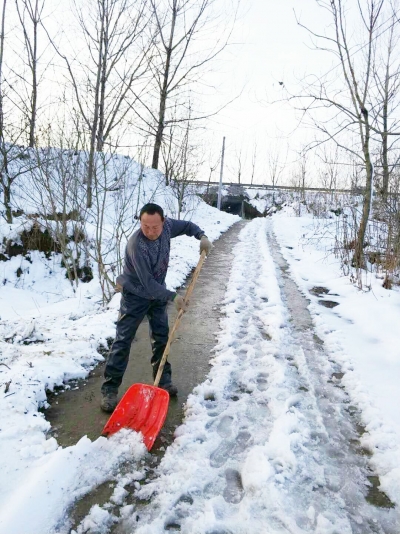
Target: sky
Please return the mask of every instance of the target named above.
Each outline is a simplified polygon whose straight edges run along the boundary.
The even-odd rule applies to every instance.
[[[257,156],[254,182],[264,183],[266,175],[265,168],[268,152],[280,151],[282,160],[288,163],[297,159],[296,154],[290,152],[298,150],[309,133],[298,127],[298,121],[293,107],[285,102],[278,102],[286,96],[283,88],[295,89],[297,80],[306,74],[325,72],[333,65],[333,59],[329,54],[312,50],[310,39],[306,31],[298,26],[295,14],[304,23],[320,30],[328,23],[322,10],[318,8],[315,0],[287,0],[280,2],[269,0],[250,0],[242,9],[241,15],[236,25],[232,40],[235,44],[230,47],[220,76],[222,90],[227,92],[229,99],[241,95],[212,121],[213,141],[218,147],[222,146],[222,137],[226,135],[226,147],[224,171],[224,181],[237,181],[237,156],[242,146],[242,158],[247,155],[247,176],[251,171],[251,160],[255,143],[257,143]],[[285,156],[289,145],[289,155]]]
[[[270,157],[278,158],[282,172],[279,183],[290,184],[300,163],[298,153],[304,145],[315,133],[300,126],[293,106],[284,100],[288,92],[296,92],[299,87],[298,81],[306,75],[312,73],[320,74],[330,70],[336,63],[331,54],[313,50],[310,38],[306,30],[297,24],[296,17],[304,24],[322,33],[329,23],[327,12],[319,7],[316,0],[285,0],[281,2],[270,0],[241,0],[237,19],[233,29],[229,45],[215,61],[211,71],[204,80],[215,87],[214,94],[206,96],[206,109],[211,111],[224,107],[218,114],[204,122],[205,129],[201,133],[201,148],[199,157],[203,162],[197,177],[202,180],[208,179],[213,166],[212,181],[219,181],[222,138],[226,137],[225,161],[223,178],[225,182],[237,182],[240,159],[242,166],[241,182],[249,183],[253,174],[252,157],[256,153],[253,180],[257,184],[272,183],[268,172]],[[70,43],[74,45],[73,27],[71,8],[72,0],[60,0],[55,4],[47,1],[48,16],[46,26],[53,35],[60,34],[61,49],[65,52]],[[313,171],[310,157],[307,185],[315,185],[316,177]],[[217,0],[216,6],[234,5],[237,0]],[[228,10],[226,20],[221,20],[221,26],[231,18],[233,10]],[[56,92],[60,90],[56,84]]]

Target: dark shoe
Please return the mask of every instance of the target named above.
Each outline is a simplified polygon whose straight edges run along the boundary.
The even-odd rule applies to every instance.
[[[101,408],[104,412],[111,413],[114,411],[118,403],[117,392],[108,392],[103,394],[101,402]]]
[[[178,392],[178,391],[177,387],[172,384],[167,384],[169,385],[160,386],[160,387],[168,392],[170,397],[172,397],[177,396]]]

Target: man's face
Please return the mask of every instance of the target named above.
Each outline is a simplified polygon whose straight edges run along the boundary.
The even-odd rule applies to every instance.
[[[158,213],[152,214],[144,213],[141,218],[140,222],[142,231],[145,236],[150,240],[156,240],[161,235],[163,228],[163,221],[161,217]]]

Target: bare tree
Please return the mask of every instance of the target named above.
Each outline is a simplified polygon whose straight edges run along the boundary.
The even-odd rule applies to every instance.
[[[144,30],[150,19],[146,10],[147,0],[87,0],[85,7],[79,7],[75,0],[75,8],[81,32],[88,54],[82,54],[81,50],[77,51],[73,60],[56,48],[66,64],[78,107],[86,127],[90,134],[88,167],[87,176],[87,207],[92,206],[92,184],[95,171],[95,151],[102,151],[106,142],[110,143],[110,138],[114,130],[121,127],[134,103],[128,99],[134,85],[147,71],[151,43],[142,40]]]
[[[253,155],[252,153],[251,167],[252,171],[251,172],[251,179],[250,184],[253,185],[253,183],[255,172],[257,157],[257,143],[255,143],[254,146]]]
[[[365,175],[365,191],[362,215],[359,224],[353,259],[354,266],[358,268],[364,266],[364,239],[370,214],[373,188],[373,163],[371,157],[371,136],[372,130],[369,100],[373,70],[373,45],[378,36],[379,19],[384,0],[368,0],[362,4],[358,2],[357,8],[360,21],[364,30],[366,41],[358,50],[361,54],[356,54],[352,46],[351,35],[346,26],[346,8],[344,0],[315,0],[318,5],[329,13],[332,23],[332,35],[327,35],[307,29],[316,40],[325,43],[316,49],[332,52],[339,59],[342,87],[338,88],[337,84],[329,84],[326,78],[313,77],[303,81],[306,85],[301,96],[307,103],[302,108],[302,112],[312,119],[313,124],[322,135],[321,139],[309,145],[315,147],[328,140],[333,140],[341,148],[350,151],[349,140],[357,136],[360,150],[353,150],[353,154],[363,163]]]
[[[25,198],[26,205],[33,201],[33,208],[36,212],[37,219],[36,223],[48,231],[57,246],[57,251],[61,254],[63,266],[66,270],[67,277],[74,289],[77,287],[84,274],[86,263],[84,243],[86,239],[85,216],[85,211],[80,209],[85,193],[81,183],[80,176],[84,166],[85,153],[73,150],[69,141],[65,139],[61,127],[61,134],[57,140],[58,149],[53,148],[54,141],[52,129],[48,129],[48,143],[46,147],[35,149],[33,156],[36,160],[36,166],[31,175],[31,182],[34,188],[29,191],[29,196],[25,189],[22,194]]]
[[[375,40],[373,67],[373,74],[375,85],[372,89],[372,111],[373,119],[372,128],[380,137],[380,157],[382,170],[380,174],[382,178],[381,193],[386,200],[389,190],[390,175],[399,162],[399,154],[393,151],[398,145],[399,138],[400,122],[397,118],[397,113],[400,103],[398,97],[400,86],[400,68],[398,64],[398,52],[400,37],[398,30],[398,7],[397,2],[390,2],[391,15],[388,20],[390,24],[386,41],[379,47]]]
[[[190,120],[190,111],[189,118],[185,128],[181,133],[176,126],[170,126],[170,133],[168,137],[168,145],[164,144],[163,151],[164,163],[169,175],[169,183],[176,199],[177,203],[177,210],[175,216],[180,220],[182,211],[190,211],[189,205],[189,197],[195,197],[193,186],[189,182],[195,180],[200,164],[197,154],[197,147],[193,141],[192,137],[193,133],[193,125]]]
[[[220,158],[217,159],[214,165],[211,162],[211,158],[212,156],[210,152],[209,159],[209,173],[205,195],[203,195],[205,202],[210,203],[211,203],[210,192],[210,187],[212,179],[213,174],[216,170],[220,162]]]
[[[3,7],[1,15],[1,23],[0,46],[0,131],[1,141],[3,145],[4,139],[4,111],[3,102],[4,98],[3,91],[3,64],[4,54],[5,32],[6,8],[7,0],[3,0]]]
[[[35,137],[37,118],[39,77],[38,70],[38,64],[40,57],[38,49],[39,40],[38,33],[40,27],[43,22],[42,17],[45,0],[16,0],[15,2],[19,20],[22,28],[24,45],[26,53],[26,61],[29,69],[30,79],[29,81],[28,98],[21,98],[21,104],[29,125],[29,147],[35,147]],[[17,73],[19,77],[22,76]]]
[[[155,79],[158,104],[158,111],[150,114],[154,122],[153,131],[155,137],[152,164],[153,169],[158,169],[164,130],[171,122],[186,122],[188,118],[187,112],[179,119],[168,119],[168,101],[173,99],[188,110],[187,103],[189,99],[184,96],[185,89],[198,81],[204,71],[204,66],[217,57],[226,46],[228,38],[223,31],[219,28],[220,39],[216,39],[214,45],[210,45],[210,35],[206,35],[211,26],[215,25],[216,19],[212,9],[215,2],[211,0],[150,0],[151,7],[155,18],[157,31],[157,52],[152,67],[152,71]],[[201,46],[201,39],[208,36],[207,47]],[[192,114],[190,120],[196,120],[200,118]]]
[[[242,149],[241,147],[239,151],[236,155],[237,165],[237,180],[238,184],[241,184],[242,170],[243,163],[242,160]]]
[[[273,188],[273,204],[275,201],[275,189],[280,180],[281,176],[286,164],[287,154],[286,151],[285,161],[282,161],[282,158],[280,146],[276,144],[269,146],[267,161],[268,161],[268,176]]]
[[[5,210],[4,217],[8,223],[13,223],[12,196],[12,187],[15,180],[26,172],[30,170],[32,166],[29,156],[23,148],[16,146],[22,135],[23,129],[16,119],[11,119],[9,113],[6,112],[5,100],[6,94],[4,85],[4,64],[5,42],[6,12],[6,0],[4,0],[1,15],[0,56],[0,184],[3,195],[3,202]]]
[[[121,259],[121,243],[132,231],[136,223],[134,216],[135,207],[133,200],[135,190],[141,179],[136,180],[137,165],[130,159],[125,159],[114,154],[97,153],[96,158],[98,162],[94,176],[94,202],[90,212],[95,223],[95,231],[93,239],[93,247],[88,247],[88,254],[97,267],[98,275],[103,297],[103,303],[107,303],[114,293],[115,279],[122,267],[119,263]]]
[[[331,198],[333,198],[334,191],[337,187],[339,172],[339,148],[335,145],[333,149],[329,151],[328,146],[324,145],[321,153],[317,152],[317,154],[320,158],[323,164],[323,168],[319,175],[320,182],[324,188],[331,192]]]
[[[307,185],[308,165],[308,153],[304,150],[299,154],[300,158],[298,163],[298,167],[296,175],[297,182],[301,197],[301,201],[305,203],[305,190]]]

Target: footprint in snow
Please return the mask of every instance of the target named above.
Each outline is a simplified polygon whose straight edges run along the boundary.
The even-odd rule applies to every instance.
[[[234,448],[233,446],[232,454],[239,454],[247,449],[247,445],[251,437],[251,435],[249,431],[243,430],[244,431],[240,431],[234,443]]]
[[[237,470],[233,469],[229,469],[225,470],[226,486],[223,493],[224,500],[229,503],[236,504],[242,500],[244,495],[244,491],[241,476]]]
[[[224,416],[223,416],[218,424],[217,429],[218,434],[222,437],[227,438],[231,435],[232,429],[231,430],[233,418],[234,417],[226,415]]]
[[[257,384],[257,387],[259,391],[264,391],[268,389],[268,373],[260,373],[256,380]]]
[[[244,430],[239,432],[237,436],[234,440],[226,441],[222,441],[215,451],[211,454],[210,459],[210,465],[213,467],[221,467],[228,459],[230,457],[236,454],[239,454],[245,450],[247,446],[247,444],[251,437],[251,435],[248,431]]]

